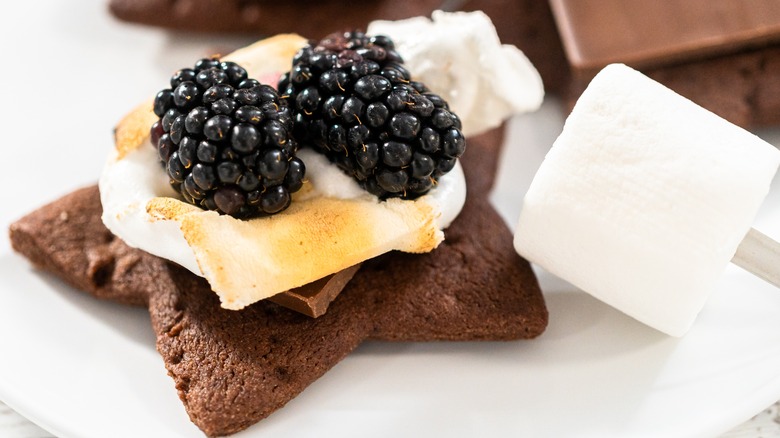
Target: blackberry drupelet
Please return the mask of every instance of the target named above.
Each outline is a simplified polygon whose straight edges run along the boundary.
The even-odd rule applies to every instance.
[[[302,186],[305,169],[303,162],[296,157],[297,143],[292,136],[293,122],[289,108],[272,86],[260,84],[257,80],[248,78],[246,70],[235,63],[206,58],[198,61],[193,68],[185,68],[172,75],[171,87],[160,91],[155,98],[153,110],[160,119],[151,126],[151,139],[174,187],[187,202],[211,210],[241,218],[277,213],[288,207],[291,201],[291,194]]]
[[[391,40],[384,36],[369,36],[356,31],[333,34],[300,50],[293,60],[292,69],[281,78],[278,89],[291,108],[295,124],[295,136],[301,142],[324,154],[344,171],[354,177],[364,189],[382,198],[397,197],[413,199],[429,191],[442,175],[450,171],[466,148],[459,118],[450,111],[447,103],[423,84],[412,80]]]

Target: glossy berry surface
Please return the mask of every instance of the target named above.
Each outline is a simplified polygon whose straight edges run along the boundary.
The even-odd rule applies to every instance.
[[[158,92],[154,101],[153,111],[160,118],[151,126],[150,135],[173,186],[185,201],[203,208],[242,218],[273,214],[286,209],[291,201],[291,194],[300,189],[305,173],[305,165],[296,157],[297,143],[292,135],[293,121],[289,108],[273,87],[248,78],[246,70],[237,64],[212,58],[205,58],[198,61],[193,68],[185,68],[175,73],[170,80],[171,87]]]
[[[278,89],[291,108],[296,138],[326,156],[359,182],[362,187],[381,198],[398,197],[413,200],[433,188],[441,176],[450,171],[467,146],[461,130],[461,122],[441,97],[429,91],[423,83],[413,81],[391,39],[384,36],[370,37],[358,31],[330,35],[317,43],[305,47],[294,57],[292,69],[281,78]]]

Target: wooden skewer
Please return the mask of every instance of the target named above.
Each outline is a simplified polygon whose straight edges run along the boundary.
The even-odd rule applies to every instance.
[[[736,253],[732,259],[732,262],[762,279],[780,288],[780,243],[775,241],[757,230],[751,228],[737,249]]]

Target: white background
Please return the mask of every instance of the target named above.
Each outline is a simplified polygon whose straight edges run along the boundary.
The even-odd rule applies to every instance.
[[[736,268],[730,268],[691,334],[681,340],[669,339],[623,316],[540,271],[539,275],[551,310],[551,326],[541,339],[521,344],[369,344],[362,347],[290,405],[241,436],[331,434],[357,436],[361,433],[421,436],[444,432],[452,436],[546,435],[567,436],[713,436],[733,428],[728,437],[779,436],[777,405],[760,413],[780,397],[780,294]],[[172,72],[201,56],[248,44],[248,39],[176,34],[116,23],[106,14],[104,1],[65,1],[17,2],[0,13],[2,101],[2,154],[0,160],[0,226],[4,229],[23,214],[78,187],[94,184],[112,140],[111,128],[129,110],[164,86]],[[36,272],[11,251],[7,239],[0,239],[0,378],[0,398],[62,437],[114,435],[159,431],[155,424],[182,436],[199,436],[188,422],[154,347],[154,340],[144,311],[99,303]],[[539,114],[516,119],[494,199],[510,225],[517,216],[520,198],[543,154],[559,131],[562,117],[554,102],[549,102]],[[0,437],[41,437],[50,436],[0,403]],[[769,204],[758,217],[756,227],[777,239],[780,235],[780,186],[776,183]],[[776,144],[780,137],[774,130],[759,133]],[[297,417],[306,415],[310,421],[304,428]]]

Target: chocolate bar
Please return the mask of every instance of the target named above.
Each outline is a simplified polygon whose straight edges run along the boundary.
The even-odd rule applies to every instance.
[[[584,80],[590,80],[595,73],[610,63],[626,63],[635,68],[649,69],[738,52],[745,49],[755,48],[780,41],[780,3],[766,0],[684,0],[656,2],[617,0],[549,0],[559,29],[566,55],[574,72]]]

